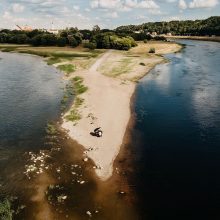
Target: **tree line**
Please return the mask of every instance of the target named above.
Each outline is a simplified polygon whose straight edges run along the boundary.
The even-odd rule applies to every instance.
[[[136,31],[140,31],[144,33],[151,32],[149,33],[156,32],[158,33],[156,34],[165,34],[170,33],[173,35],[180,35],[185,36],[183,35],[198,36],[211,36],[213,35],[220,36],[220,16],[213,16],[209,18],[204,20],[189,20],[181,21],[159,22],[152,22],[144,23],[140,25],[133,25],[121,26],[117,28],[116,29],[116,33],[124,33],[131,34],[135,32]]]
[[[220,17],[211,17],[205,20],[187,21],[156,22],[151,22],[140,25],[134,25],[120,26],[114,30],[104,29],[100,29],[99,25],[94,26],[92,30],[78,30],[78,28],[69,28],[60,31],[57,35],[47,32],[39,30],[27,31],[16,30],[12,30],[4,29],[0,31],[0,43],[23,44],[30,44],[34,46],[58,46],[62,47],[66,46],[75,47],[83,43],[84,46],[91,49],[99,49],[104,48],[109,49],[128,50],[132,47],[136,46],[135,41],[150,40],[161,40],[165,41],[167,39],[165,37],[157,35],[158,36],[153,36],[148,33],[156,32],[159,34],[164,34],[171,33],[174,35],[195,35],[199,36],[210,35],[220,35]]]

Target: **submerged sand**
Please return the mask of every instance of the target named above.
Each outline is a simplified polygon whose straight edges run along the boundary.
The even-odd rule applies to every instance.
[[[135,89],[136,83],[130,79],[132,74],[134,75],[135,68],[138,68],[139,73],[138,74],[140,78],[148,72],[155,65],[163,61],[163,57],[144,57],[140,55],[142,60],[145,59],[147,63],[151,63],[140,70],[138,62],[130,69],[131,76],[126,79],[123,72],[123,77],[110,77],[102,74],[100,70],[107,64],[106,69],[111,65],[115,65],[120,62],[120,57],[114,56],[115,51],[110,50],[103,54],[88,70],[81,70],[74,73],[74,75],[80,76],[84,78],[84,84],[88,87],[88,91],[80,96],[80,97],[84,99],[84,104],[80,108],[81,119],[76,123],[70,121],[66,121],[64,116],[62,127],[67,130],[70,137],[85,147],[85,158],[89,158],[93,160],[96,165],[94,168],[98,176],[102,180],[106,180],[112,175],[113,169],[113,163],[120,150],[128,123],[131,115],[130,105],[130,101]],[[103,136],[99,138],[89,135],[96,127],[101,127],[103,131]],[[166,52],[173,52],[179,50],[181,47],[175,44],[170,44]],[[125,54],[121,53],[121,59],[124,59]],[[135,79],[137,79],[137,74],[135,74]],[[134,52],[139,50],[137,47]]]

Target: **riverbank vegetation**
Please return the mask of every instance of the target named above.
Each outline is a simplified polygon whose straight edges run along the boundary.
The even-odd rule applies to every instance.
[[[65,119],[71,121],[75,122],[81,119],[81,116],[79,112],[79,107],[84,103],[84,99],[82,97],[78,97],[82,94],[84,93],[89,89],[83,83],[83,78],[79,76],[76,76],[70,80],[71,84],[69,87],[70,88],[71,88],[74,95],[75,96],[73,105],[70,111],[69,110],[69,114],[65,116]]]
[[[0,201],[0,219],[3,220],[12,220],[13,212],[11,208],[11,205],[9,200],[8,199],[4,199],[6,200]]]

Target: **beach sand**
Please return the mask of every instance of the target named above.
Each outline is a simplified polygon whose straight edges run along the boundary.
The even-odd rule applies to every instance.
[[[164,60],[163,58],[155,55],[145,58],[147,63],[151,64],[139,69],[139,63],[135,62],[128,72],[127,81],[124,72],[120,78],[120,74],[116,77],[110,77],[101,73],[99,69],[106,64],[106,68],[112,65],[113,66],[120,62],[119,57],[114,56],[115,51],[110,50],[103,54],[88,70],[81,70],[74,73],[75,76],[80,76],[84,78],[84,85],[88,86],[88,91],[79,96],[84,99],[84,103],[80,108],[81,119],[76,123],[65,120],[65,115],[63,118],[63,122],[62,127],[67,130],[70,137],[85,147],[85,158],[89,158],[93,160],[96,165],[94,168],[99,178],[104,181],[111,177],[113,170],[113,163],[119,152],[131,114],[130,103],[131,98],[135,90],[136,84],[129,76],[129,72],[133,74],[136,67],[139,71],[139,78],[143,77],[154,66]],[[163,54],[178,51],[181,47],[176,44],[168,44],[166,52],[163,48]],[[103,131],[103,136],[99,138],[89,135],[96,127],[101,127]],[[140,46],[146,51],[145,45],[142,44],[133,49],[135,54],[142,53]],[[130,56],[131,51],[129,52],[121,52],[121,59],[128,55]],[[137,74],[135,74],[135,79],[137,79]]]

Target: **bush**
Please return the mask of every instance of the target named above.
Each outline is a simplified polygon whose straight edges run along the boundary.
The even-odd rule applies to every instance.
[[[167,39],[163,36],[156,36],[152,39],[156,40],[161,41],[167,41]]]
[[[149,53],[155,53],[155,48],[150,48]]]
[[[95,42],[88,42],[90,43],[86,43],[85,42],[84,47],[92,50],[96,49],[97,46]]]
[[[77,47],[79,45],[77,41],[73,36],[69,36],[68,38],[69,42],[69,45],[74,48],[75,47]]]
[[[10,201],[7,199],[3,201],[0,201],[0,219],[3,220],[12,220],[12,213]]]
[[[145,44],[149,42],[147,40],[146,38],[143,42],[144,42]]]
[[[62,37],[58,37],[57,40],[57,44],[59,47],[63,47],[66,46],[67,41],[66,38]]]

